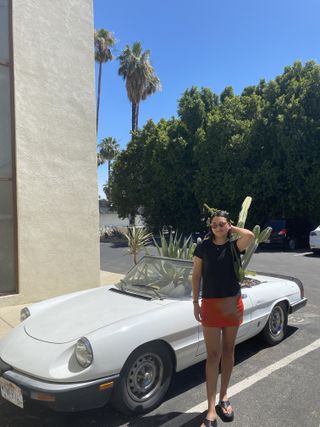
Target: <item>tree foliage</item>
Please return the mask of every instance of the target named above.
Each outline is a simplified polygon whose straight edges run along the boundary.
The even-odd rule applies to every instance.
[[[203,203],[227,209],[234,217],[240,203],[247,194],[251,194],[253,198],[250,221],[260,224],[265,219],[282,216],[300,216],[319,223],[320,210],[320,66],[312,61],[303,64],[298,61],[285,68],[283,74],[268,82],[261,80],[257,85],[245,88],[240,95],[234,95],[232,87],[227,87],[219,96],[207,88],[199,89],[195,87],[185,91],[178,102],[178,117],[167,120],[162,119],[156,124],[150,120],[141,130],[134,133],[133,140],[115,161],[113,167],[111,197],[120,215],[124,217],[131,213],[141,212],[150,228],[172,227],[182,232],[200,230]]]

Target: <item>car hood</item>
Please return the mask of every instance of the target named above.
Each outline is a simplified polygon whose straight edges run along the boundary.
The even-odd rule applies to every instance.
[[[25,325],[25,332],[30,336],[38,340],[54,343],[64,343],[76,340],[83,336],[85,336],[96,330],[121,321],[147,312],[159,308],[163,305],[163,301],[157,300],[150,300],[116,292],[114,288],[97,288],[86,293],[76,294],[72,297],[68,296],[65,301],[60,299],[56,304],[45,305],[33,315],[31,310],[31,317],[26,320]]]

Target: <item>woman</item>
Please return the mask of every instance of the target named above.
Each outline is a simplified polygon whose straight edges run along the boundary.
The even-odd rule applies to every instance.
[[[243,318],[243,303],[241,297],[240,285],[235,272],[233,254],[236,252],[231,250],[231,244],[235,249],[238,256],[248,247],[254,236],[251,231],[231,225],[229,214],[225,211],[216,211],[211,219],[208,237],[198,244],[194,253],[194,264],[192,284],[193,290],[194,317],[202,323],[207,353],[206,370],[206,378],[208,405],[207,416],[200,427],[217,427],[217,413],[224,422],[233,421],[234,415],[233,410],[227,396],[227,390],[234,363],[234,351],[236,335]],[[221,359],[221,384],[219,402],[215,407],[215,400],[220,359]],[[230,242],[229,238],[232,233],[236,233],[239,237],[236,241]],[[199,293],[201,278],[202,278],[202,296],[201,307],[199,303]]]

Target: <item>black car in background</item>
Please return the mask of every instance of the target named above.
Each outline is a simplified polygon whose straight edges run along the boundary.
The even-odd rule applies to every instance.
[[[262,226],[261,229],[263,229],[269,226],[272,228],[272,232],[268,241],[264,242],[262,246],[264,247],[268,246],[279,247],[286,249],[293,250],[299,247],[308,247],[309,243],[309,234],[313,227],[309,222],[304,219],[296,218],[281,218],[279,219],[274,219],[266,221]]]

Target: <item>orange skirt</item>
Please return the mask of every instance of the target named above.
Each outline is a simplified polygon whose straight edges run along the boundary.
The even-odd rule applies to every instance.
[[[201,306],[201,319],[203,327],[217,327],[240,326],[243,320],[243,316],[244,308],[242,299],[240,294],[234,297],[218,298],[214,298],[202,299]]]

